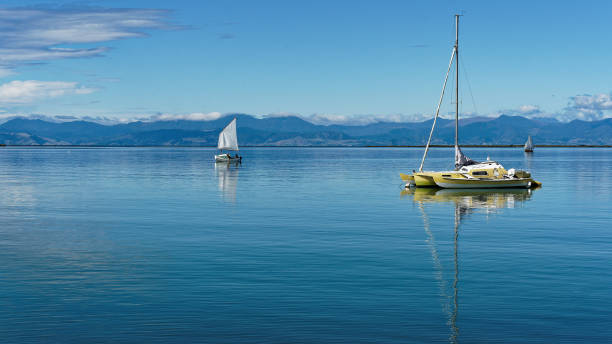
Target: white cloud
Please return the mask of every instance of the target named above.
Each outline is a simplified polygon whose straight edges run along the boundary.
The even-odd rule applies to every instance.
[[[1,112],[3,113],[0,113],[0,124],[5,122],[9,120],[17,117],[21,117],[21,115],[12,113],[5,112]]]
[[[30,80],[22,81],[16,80],[0,85],[0,104],[4,105],[9,104],[28,104],[41,99],[52,98],[72,94],[86,94],[94,92],[95,89],[84,87],[79,85],[75,82],[55,81],[44,81]]]
[[[568,122],[574,120],[593,121],[602,120],[608,118],[612,118],[612,93],[601,93],[599,94],[583,94],[570,97],[566,107],[557,111],[548,112],[543,110],[538,105],[523,105],[516,109],[511,109],[501,110],[491,114],[496,117],[500,115],[513,115],[522,116],[528,118],[552,118],[564,122]]]
[[[205,121],[215,120],[224,116],[218,112],[211,112],[209,113],[200,113],[178,114],[169,114],[167,113],[151,115],[153,116],[139,118],[138,120],[147,121],[157,121],[180,120]]]
[[[15,74],[13,70],[6,68],[0,67],[0,78],[2,78]]]
[[[480,116],[491,117],[498,117],[502,115],[515,116],[520,116],[528,118],[539,117],[552,117],[552,114],[548,114],[541,110],[539,106],[535,105],[528,104],[526,105],[522,105],[517,108],[499,110],[485,115],[481,115]],[[476,116],[480,115],[475,115]]]
[[[5,70],[14,68],[20,64],[55,59],[90,57],[99,55],[108,50],[107,47],[66,48],[61,45],[98,43],[121,39],[146,36],[148,31],[152,29],[172,29],[178,27],[167,23],[168,11],[153,9],[117,9],[95,8],[73,8],[60,7],[56,8],[18,8],[0,9],[0,46],[5,47],[0,50],[0,68]],[[4,74],[0,72],[0,78]]]
[[[3,29],[0,33],[0,40],[13,46],[26,47],[52,46],[64,44],[96,43],[120,39],[145,36],[144,29],[158,29],[174,27],[166,22],[168,11],[153,9],[124,9],[90,8],[73,9],[57,8],[33,8],[17,9],[0,9],[0,25]]]
[[[599,94],[595,95],[581,95],[570,98],[573,100],[575,106],[578,107],[600,108],[603,109],[612,109],[612,100],[610,94]]]
[[[553,118],[565,122],[577,119],[589,121],[598,120],[612,117],[612,94],[602,94],[592,95],[580,95],[571,97],[567,107],[557,112],[548,112],[533,104],[525,104],[513,109],[509,109],[488,113],[461,113],[461,119],[484,120],[502,115],[522,116],[529,118]],[[31,81],[15,81],[0,85],[0,104],[22,104],[39,99],[55,97],[72,94],[87,94],[95,91],[95,89],[81,86],[73,82],[48,82],[29,80]],[[131,113],[78,117],[63,115],[29,115],[9,113],[0,109],[0,122],[15,117],[39,118],[54,121],[63,121],[72,120],[76,118],[105,124],[126,123],[137,121],[151,122],[156,121],[181,120],[206,121],[215,120],[227,115],[229,113],[211,112],[196,112],[184,114],[162,113]],[[306,115],[289,112],[254,115],[259,118],[296,116],[315,124],[324,125],[342,124],[347,125],[365,125],[378,122],[419,122],[432,119],[433,114],[421,113],[409,115],[403,114],[376,114],[354,115],[330,114],[321,113]],[[445,118],[454,118],[454,113],[440,114]]]
[[[39,119],[51,122],[57,122],[57,121],[54,116],[50,116],[37,114],[33,114],[17,113],[0,110],[0,124],[1,124],[12,119],[18,118]]]
[[[320,114],[302,115],[295,113],[271,113],[262,117],[285,117],[294,116],[299,117],[314,124],[323,125],[332,125],[336,124],[345,125],[365,125],[380,122],[415,122],[424,121],[432,118],[432,114],[414,114],[410,115],[400,114],[390,114],[386,115],[380,114],[343,115],[335,114]]]
[[[0,49],[0,62],[5,66],[13,66],[22,62],[35,61],[40,61],[67,58],[77,58],[97,56],[108,50],[108,48],[102,47],[87,49],[48,48],[43,49],[37,48],[3,49]],[[3,67],[3,69],[7,69],[11,67]]]
[[[603,94],[590,95],[588,94],[571,97],[568,105],[565,109],[565,111],[562,115],[563,118],[568,120],[577,119],[588,121],[599,120],[612,117],[612,94]]]
[[[539,106],[535,105],[523,105],[518,108],[519,112],[524,115],[537,115],[542,113]]]

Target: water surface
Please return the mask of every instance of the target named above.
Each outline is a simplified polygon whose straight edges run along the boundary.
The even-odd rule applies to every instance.
[[[59,342],[226,343],[280,343],[583,342],[612,342],[611,296],[612,274],[612,149],[537,149],[531,156],[518,149],[463,149],[473,159],[493,158],[508,167],[527,168],[545,185],[542,189],[483,192],[401,191],[399,174],[417,168],[423,149],[399,148],[255,148],[241,150],[244,159],[241,165],[214,165],[213,148],[4,148],[0,149],[0,336],[7,343]],[[452,149],[433,148],[425,167],[434,169],[451,167]]]

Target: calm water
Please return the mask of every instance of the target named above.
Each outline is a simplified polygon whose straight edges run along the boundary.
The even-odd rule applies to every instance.
[[[2,343],[93,343],[97,342],[186,343],[280,343],[581,342],[612,342],[612,149],[538,149],[530,158],[518,149],[464,149],[474,159],[496,158],[508,167],[528,168],[544,185],[542,189],[487,192],[401,191],[398,173],[417,167],[422,149],[340,149],[330,148],[244,149],[242,166],[214,166],[212,149],[184,148],[1,148],[0,155],[0,336]],[[433,149],[427,168],[447,168],[454,153],[449,149]]]

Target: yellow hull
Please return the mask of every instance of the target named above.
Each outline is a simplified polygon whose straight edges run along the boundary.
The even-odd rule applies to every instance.
[[[413,173],[414,183],[417,187],[433,187],[437,186],[435,182],[433,177],[436,172],[421,172],[419,173]]]
[[[434,182],[433,175],[438,172],[415,172],[411,174],[400,173],[400,176],[403,181],[406,182],[406,186],[429,187],[437,187],[436,183]]]
[[[413,176],[408,174],[400,173],[400,176],[403,181],[407,183],[411,183],[414,182],[414,178]]]
[[[441,171],[437,172],[416,172],[411,175],[400,173],[401,178],[405,182],[407,186],[426,187],[437,187],[453,189],[471,189],[498,188],[534,188],[541,187],[542,184],[530,178],[466,178],[464,173],[460,173],[455,171]]]
[[[433,178],[435,183],[442,188],[460,189],[471,188],[530,188],[532,182],[531,178],[493,179],[485,178],[487,179],[468,179],[464,177],[462,178],[444,177],[441,175],[435,175]]]

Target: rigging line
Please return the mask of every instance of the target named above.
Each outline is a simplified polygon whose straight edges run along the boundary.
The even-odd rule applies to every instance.
[[[422,172],[423,167],[429,148],[431,140],[435,127],[441,105],[442,104],[448,78],[452,65],[454,58],[455,60],[456,49],[453,49],[446,74],[439,101],[437,107],[429,137],[426,145],[424,154],[419,168],[419,172]]]
[[[448,106],[447,110],[445,114],[447,119],[448,118],[454,120],[454,105],[456,101],[455,96],[455,80],[456,76],[454,70],[452,70],[451,73],[450,88],[451,86],[450,93],[450,97],[448,97]],[[456,61],[454,61],[454,66],[456,66]],[[454,162],[453,165],[454,167]]]
[[[475,101],[471,87],[471,84],[469,80],[467,69],[464,64],[463,59],[460,61],[463,72],[463,74],[468,85],[468,90],[469,90],[473,105],[475,113],[477,114],[479,113],[477,109]]]

